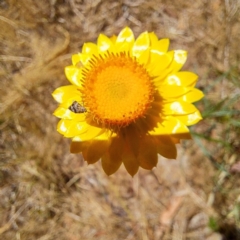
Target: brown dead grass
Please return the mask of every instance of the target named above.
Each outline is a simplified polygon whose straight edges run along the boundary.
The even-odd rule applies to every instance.
[[[215,104],[226,96],[234,97],[239,91],[236,84],[228,80],[232,76],[239,76],[240,43],[240,4],[239,0],[184,1],[136,0],[113,1],[47,0],[40,1],[26,0],[1,0],[0,5],[0,94],[1,98],[0,113],[0,239],[37,239],[41,240],[60,239],[74,240],[95,239],[103,240],[124,239],[205,239],[220,236],[213,233],[208,227],[209,217],[213,217],[219,224],[218,230],[227,236],[238,236],[233,233],[239,231],[240,224],[239,213],[239,184],[238,173],[229,175],[215,167],[194,142],[186,143],[179,147],[178,161],[168,161],[161,158],[157,168],[152,171],[141,170],[133,179],[128,176],[123,168],[109,178],[104,174],[100,163],[87,166],[81,156],[69,154],[69,141],[61,137],[55,130],[57,121],[52,115],[56,105],[51,96],[52,91],[59,86],[68,84],[63,73],[63,68],[70,63],[71,54],[78,52],[85,41],[95,41],[100,32],[110,35],[116,34],[126,25],[131,27],[137,35],[144,30],[153,31],[160,37],[167,37],[171,39],[171,48],[181,48],[189,51],[189,59],[185,68],[196,72],[200,77],[199,86],[204,90],[220,76],[221,80],[215,84],[207,97]],[[234,147],[233,151],[206,140],[204,144],[214,151],[214,162],[225,163],[228,168],[239,160],[239,135],[232,131],[228,137]],[[205,134],[211,125],[215,127],[210,136],[224,138],[226,125],[206,119],[194,129],[199,133]],[[230,74],[222,78],[226,72]]]

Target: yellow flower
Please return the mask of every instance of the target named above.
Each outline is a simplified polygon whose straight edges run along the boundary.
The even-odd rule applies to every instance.
[[[103,169],[107,175],[114,174],[123,163],[129,174],[133,176],[138,171],[139,167],[146,169],[152,169],[157,163],[159,154],[167,158],[174,159],[177,154],[175,143],[179,143],[181,139],[191,139],[188,127],[196,123],[201,119],[201,115],[197,109],[192,103],[197,101],[203,97],[203,93],[194,87],[198,77],[193,72],[180,71],[187,58],[187,52],[182,50],[168,51],[169,39],[158,40],[157,36],[153,33],[144,32],[135,40],[132,30],[126,26],[118,35],[110,38],[100,33],[96,44],[88,43],[83,44],[82,52],[72,56],[72,65],[65,68],[65,74],[72,85],[60,87],[53,92],[54,99],[60,104],[53,114],[61,119],[57,127],[58,132],[68,138],[72,138],[71,153],[82,153],[85,160],[91,165],[101,159]]]

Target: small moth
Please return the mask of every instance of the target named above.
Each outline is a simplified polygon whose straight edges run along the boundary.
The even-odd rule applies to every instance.
[[[75,113],[83,113],[87,112],[86,108],[82,105],[76,101],[75,100],[69,108],[69,110],[70,110]]]

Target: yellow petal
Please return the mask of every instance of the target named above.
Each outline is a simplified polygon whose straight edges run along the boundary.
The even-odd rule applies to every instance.
[[[103,34],[100,34],[97,41],[98,51],[101,52],[105,52],[111,48],[113,43],[112,42],[108,37]]]
[[[114,35],[110,37],[110,40],[115,44],[117,40],[117,36],[115,35]]]
[[[110,175],[116,172],[119,168],[122,163],[122,154],[123,144],[122,139],[118,138],[113,138],[110,146],[109,147],[107,152],[103,155],[102,160],[102,165],[104,172],[108,175]]]
[[[194,113],[196,111],[197,111],[196,107],[192,104],[187,102],[181,101],[175,101],[171,103],[164,104],[163,109],[164,116],[165,115],[182,115]]]
[[[77,122],[79,122],[86,121],[87,115],[88,114],[82,113],[74,113],[74,117],[73,120]]]
[[[155,42],[151,49],[151,53],[152,52],[159,54],[163,54],[167,52],[168,51],[169,43],[169,39],[162,39],[157,42]]]
[[[68,119],[73,119],[79,121],[85,121],[86,117],[85,114],[77,114],[73,112],[68,109],[60,107],[59,107],[54,111],[53,115],[59,118]]]
[[[85,121],[88,115],[85,113],[75,113],[69,110],[69,108],[75,100],[76,100],[81,103],[82,102],[81,98],[80,100],[75,98],[72,98],[67,101],[63,103],[60,104],[58,108],[57,108],[53,114],[54,115],[57,117],[67,119],[73,119],[75,121],[80,122]]]
[[[81,53],[80,58],[82,65],[86,66],[90,60],[91,60],[93,55],[86,53]]]
[[[149,49],[146,49],[146,51],[143,51],[141,55],[139,56],[137,60],[139,64],[146,65],[147,65],[147,64],[149,60],[150,53]]]
[[[158,43],[158,39],[157,35],[153,32],[150,32],[152,33],[149,33],[150,44],[151,48],[154,48]]]
[[[170,159],[176,159],[177,155],[177,150],[175,145],[171,138],[168,136],[159,136],[161,137],[157,137],[157,152],[164,157]]]
[[[132,55],[137,58],[139,58],[142,54],[145,51],[149,48],[150,42],[149,36],[147,32],[142,33],[139,37],[138,37],[134,43],[132,50]]]
[[[188,133],[189,131],[189,130],[181,121],[174,117],[168,117],[160,124],[158,124],[158,125],[154,130],[149,132],[151,136],[152,135],[154,136],[157,135],[166,135],[173,134]]]
[[[191,114],[181,116],[177,116],[178,119],[187,126],[190,126],[195,124],[201,120],[202,118],[202,117],[199,111],[197,111]]]
[[[158,77],[154,80],[157,81],[161,81],[165,79],[169,74],[174,73],[180,70],[184,64],[187,58],[187,52],[182,50],[176,50],[174,51],[170,51],[166,53],[172,56],[173,56],[171,63],[169,64],[167,68],[159,72]]]
[[[65,74],[68,80],[73,84],[79,87],[80,87],[82,86],[81,82],[82,76],[82,70],[79,68],[72,65],[70,66],[65,67]]]
[[[89,125],[86,123],[87,126],[86,126],[87,130],[82,133],[81,132],[78,136],[77,134],[73,137],[73,141],[80,141],[78,142],[84,141],[88,141],[94,139],[104,133],[104,130],[101,128],[99,128]],[[79,124],[81,124],[80,122]],[[88,126],[88,129],[87,127]]]
[[[71,125],[72,124],[72,120],[66,119],[62,119],[58,122],[57,127],[57,131],[62,134],[64,135],[65,133]]]
[[[117,134],[115,133],[113,133],[109,130],[105,130],[105,131],[96,137],[95,136],[95,140],[101,140],[101,141],[105,140],[106,141],[112,138],[117,136]]]
[[[180,143],[180,139],[178,138],[171,137],[173,136],[171,134],[170,137],[173,143],[176,144]],[[160,154],[160,153],[159,152],[159,154]]]
[[[142,142],[141,140],[140,152],[137,159],[139,163],[142,168],[150,170],[157,165],[158,160],[157,151],[157,143],[155,138],[149,137],[145,137],[145,138]]]
[[[139,136],[139,130],[133,125],[131,125],[123,129],[123,134],[125,137],[125,144],[127,144],[129,149],[131,149],[134,155],[136,156],[138,155],[140,142],[141,140]]]
[[[82,152],[88,148],[90,144],[90,142],[86,142],[86,141],[84,142],[71,142],[70,148],[70,152],[73,153],[78,153]]]
[[[53,115],[59,118],[68,119],[73,119],[73,112],[68,109],[60,107],[59,107],[54,111]]]
[[[73,54],[72,57],[72,63],[74,66],[81,61],[81,56],[80,58],[81,54],[79,53],[77,54]]]
[[[169,136],[175,144],[180,142],[181,139],[185,139],[189,140],[192,139],[191,135],[189,132],[187,133],[174,134]]]
[[[166,79],[165,80],[166,83],[170,85],[175,85],[179,86],[192,87],[196,84],[198,77],[197,75],[191,72],[186,72],[182,71],[184,72],[179,72],[172,74],[168,75]]]
[[[132,55],[132,53],[130,51],[132,48],[133,43],[125,42],[121,43],[117,43],[116,48],[116,50],[114,51],[113,49],[112,52],[125,52],[126,52],[130,54],[131,57]]]
[[[144,130],[148,131],[149,129],[153,129],[158,125],[156,124],[160,121],[159,112],[153,112],[153,109],[150,109],[149,111],[149,115],[146,115],[146,118],[142,118],[140,122],[138,123],[137,123],[140,129],[138,130],[142,131],[141,130],[145,131]]]
[[[125,167],[128,173],[132,176],[134,176],[137,172],[139,168],[139,163],[137,159],[137,158],[133,152],[131,148],[129,148],[129,145],[125,145],[123,152],[123,154],[122,159]]]
[[[164,84],[165,85],[160,85],[158,88],[159,93],[162,98],[168,100],[166,99],[173,98],[178,98],[183,95],[187,93],[191,90],[190,88],[177,86],[172,85],[168,85]]]
[[[92,55],[98,55],[98,48],[96,44],[90,42],[88,43],[84,43],[82,50],[83,55],[84,54],[87,54],[91,56]]]
[[[116,43],[126,42],[133,43],[135,38],[134,39],[134,35],[132,31],[129,27],[125,27],[119,34],[117,37]]]
[[[87,147],[87,151],[84,155],[85,160],[89,163],[87,164],[92,164],[98,161],[107,151],[109,147],[110,143],[110,141],[105,141],[93,140],[90,144],[88,148]]]
[[[182,67],[185,63],[187,59],[187,52],[183,50],[176,50],[172,51],[174,52],[174,57],[170,67],[171,71],[171,72],[175,73],[173,72],[178,72]]]
[[[181,97],[181,100],[192,103],[198,101],[204,97],[204,96],[203,92],[195,88],[193,89],[185,95]]]
[[[168,40],[170,39],[162,39],[158,41],[158,43],[157,50],[164,53],[168,51],[170,41]]]
[[[74,85],[67,85],[69,86],[65,86],[57,88],[52,94],[53,97],[57,102],[62,103],[69,101],[73,102],[71,101],[73,100],[82,102],[81,101],[81,93],[79,89],[79,88]]]
[[[161,80],[163,78],[162,74],[164,73],[164,75],[168,73],[166,73],[162,71],[167,71],[167,69],[171,63],[173,58],[173,52],[169,52],[165,54],[161,54],[161,55],[156,52],[151,52],[150,57],[150,62],[147,67],[151,73],[152,77],[153,76],[159,77],[155,80],[158,81],[160,77]]]
[[[85,122],[78,122],[71,120],[71,125],[70,123],[67,129],[64,134],[64,137],[68,138],[72,138],[78,135],[86,133],[91,127],[92,126],[90,126]]]

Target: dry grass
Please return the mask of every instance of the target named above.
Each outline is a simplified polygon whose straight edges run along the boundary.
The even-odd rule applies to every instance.
[[[72,0],[44,0],[40,1],[28,0],[1,0],[0,5],[0,99],[0,233],[1,239],[36,239],[40,240],[61,239],[67,240],[102,239],[106,240],[123,239],[129,240],[138,239],[176,239],[221,239],[221,235],[228,239],[240,239],[240,182],[239,178],[240,128],[240,91],[239,87],[240,31],[240,0],[182,1],[151,0],[119,1],[94,0],[90,1]],[[188,50],[189,58],[185,68],[196,72],[200,77],[199,86],[206,94],[205,100],[197,106],[202,109],[205,119],[194,128],[194,141],[183,143],[179,148],[178,161],[168,161],[161,158],[157,168],[152,171],[141,170],[137,176],[130,178],[122,167],[114,176],[108,177],[104,174],[100,163],[87,166],[80,155],[69,154],[69,141],[61,137],[55,130],[57,120],[51,113],[57,107],[50,94],[56,87],[68,84],[63,73],[63,68],[70,63],[70,54],[78,52],[85,41],[95,41],[99,33],[103,32],[108,35],[116,34],[126,25],[130,26],[137,35],[144,30],[153,31],[160,37],[167,37],[171,39],[171,49],[182,48]]]

